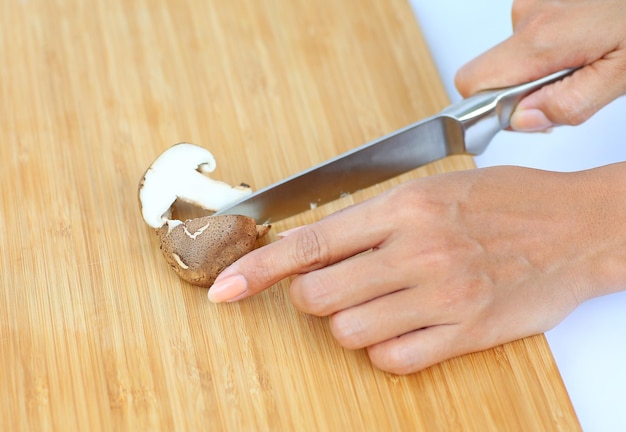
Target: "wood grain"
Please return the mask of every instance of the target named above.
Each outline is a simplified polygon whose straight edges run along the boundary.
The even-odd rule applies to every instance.
[[[206,291],[182,282],[171,272],[160,255],[156,238],[139,216],[136,188],[143,171],[162,150],[177,142],[188,141],[210,148],[219,163],[216,177],[231,183],[246,181],[257,189],[435,112],[447,104],[445,93],[406,0],[258,0],[91,0],[8,0],[0,2],[0,430],[186,430],[499,430],[578,430],[577,420],[543,335],[449,361],[412,376],[398,377],[374,369],[363,351],[345,351],[331,338],[326,320],[303,315],[289,304],[284,282],[240,304],[212,305],[206,298]],[[403,179],[472,167],[471,158],[457,157],[433,164],[392,181],[277,224],[272,233],[310,221],[388,188]]]

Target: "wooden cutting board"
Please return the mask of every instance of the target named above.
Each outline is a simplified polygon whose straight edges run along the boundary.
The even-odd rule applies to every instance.
[[[331,337],[326,320],[301,314],[292,307],[286,294],[287,281],[254,298],[236,304],[214,305],[207,301],[205,290],[180,282],[163,261],[156,238],[139,216],[136,187],[145,169],[162,150],[183,140],[210,148],[218,162],[217,178],[232,183],[247,182],[257,189],[440,110],[448,101],[410,8],[405,0],[91,0],[4,0],[0,6],[0,430],[160,431],[219,430],[372,430],[577,430],[577,420],[543,335],[535,337],[459,358],[406,377],[393,376],[372,368],[364,351],[345,351]],[[276,224],[265,242],[274,241],[276,232],[308,222],[386,189],[403,179],[474,167],[470,157],[446,159],[369,190]]]

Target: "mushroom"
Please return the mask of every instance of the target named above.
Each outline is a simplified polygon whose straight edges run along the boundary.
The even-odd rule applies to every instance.
[[[254,249],[257,238],[263,236],[269,229],[269,225],[261,225],[257,226],[255,220],[249,217],[240,215],[221,215],[217,216],[207,216],[188,220],[183,223],[175,224],[171,229],[168,223],[156,231],[161,241],[161,249],[166,260],[175,273],[184,280],[198,286],[210,287],[219,273],[236,260]]]
[[[169,148],[158,157],[146,171],[139,186],[139,196],[143,218],[152,227],[156,229],[161,227],[171,217],[171,207],[177,199],[196,205],[207,210],[217,211],[229,204],[248,195],[252,192],[249,186],[244,184],[234,187],[220,181],[214,180],[205,175],[214,171],[216,167],[215,159],[209,151],[196,145],[185,143],[179,143]]]
[[[146,171],[139,184],[139,199],[143,218],[148,225],[155,229],[161,244],[161,249],[167,262],[181,278],[193,284],[206,287],[210,286],[221,271],[242,256],[254,249],[257,239],[269,231],[270,225],[256,225],[255,219],[242,215],[234,215],[206,216],[183,221],[171,218],[172,208],[177,200],[185,201],[206,210],[217,211],[251,193],[250,187],[244,184],[234,187],[222,182],[210,178],[206,174],[214,171],[216,166],[214,156],[207,150],[189,143],[179,143],[169,148],[158,157]]]

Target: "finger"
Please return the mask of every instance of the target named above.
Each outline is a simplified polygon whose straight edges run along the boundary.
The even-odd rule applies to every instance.
[[[301,275],[293,279],[290,288],[290,294],[292,302],[298,309],[306,313],[321,316],[328,316],[340,310],[349,308],[412,285],[417,273],[413,262],[400,254],[398,244],[387,244],[383,241],[376,249],[358,255],[330,266]]]
[[[598,111],[621,95],[626,94],[626,51],[623,57],[613,54],[579,70],[562,80],[551,85],[546,86],[522,100],[511,117],[511,128],[520,131],[537,131],[544,130],[554,125],[578,125],[587,120]]]
[[[511,128],[515,130],[530,131],[546,130],[555,125],[576,125],[585,121],[601,108],[626,92],[626,42],[623,37],[623,27],[606,18],[621,13],[622,6],[617,2],[601,13],[589,14],[588,6],[584,4],[573,5],[555,3],[516,2],[513,12],[515,34],[460,69],[456,77],[456,86],[465,97],[485,89],[505,87],[534,80],[565,68],[585,66],[569,77],[552,85],[546,86],[523,100],[511,119]],[[601,36],[597,29],[603,29]],[[572,33],[571,28],[578,29]]]
[[[531,81],[563,69],[591,64],[616,50],[617,45],[610,37],[593,37],[600,28],[606,27],[605,16],[598,14],[590,14],[582,7],[572,7],[568,4],[548,3],[539,5],[517,2],[512,12],[515,31],[513,35],[476,58],[464,66],[458,71],[455,82],[460,93],[466,97],[481,90],[505,87]],[[617,27],[613,33],[619,34]]]
[[[377,344],[417,330],[434,326],[456,324],[456,317],[441,305],[436,303],[439,296],[429,292],[428,288],[412,287],[383,296],[352,308],[342,310],[332,315],[330,319],[331,330],[334,336],[343,347],[350,349],[358,349]]]
[[[403,335],[368,347],[368,354],[373,364],[380,369],[391,373],[401,375],[413,373],[454,357],[474,351],[478,351],[479,349],[472,350],[464,344],[457,343],[457,330],[454,325],[448,326],[443,325],[417,330]]]
[[[257,293],[269,287],[288,276],[304,273],[333,264],[375,246],[383,239],[388,228],[382,224],[369,224],[370,211],[368,205],[364,210],[361,205],[356,205],[328,217],[318,222],[304,227],[275,242],[253,251],[245,255],[222,272],[209,290],[208,296],[211,301],[217,302],[238,300]]]
[[[514,35],[465,65],[458,71],[455,77],[455,85],[464,98],[484,90],[502,88],[536,80],[563,69],[574,67],[578,67],[593,61],[582,55],[577,49],[574,54],[567,54],[572,51],[565,49],[550,51],[538,52],[525,46],[526,42]]]

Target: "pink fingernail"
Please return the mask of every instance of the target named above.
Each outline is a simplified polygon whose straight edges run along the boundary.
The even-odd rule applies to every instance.
[[[513,113],[510,120],[511,128],[514,130],[524,132],[534,132],[545,131],[553,127],[552,123],[541,110],[535,109],[522,109]]]
[[[300,230],[306,226],[307,225],[302,225],[304,226],[300,226],[289,229],[281,232],[277,234],[280,237],[286,237],[294,233],[295,232]]]
[[[214,284],[210,288],[208,292],[208,298],[210,301],[215,303],[226,302],[241,296],[247,292],[248,288],[247,281],[243,275],[239,274],[234,274],[221,279],[218,278]]]

